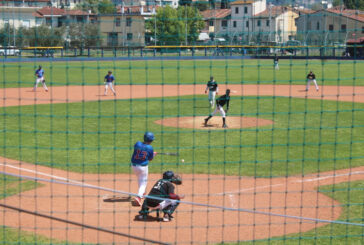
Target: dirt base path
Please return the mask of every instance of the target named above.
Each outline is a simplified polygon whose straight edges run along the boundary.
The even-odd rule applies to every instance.
[[[5,204],[68,220],[136,236],[166,242],[184,244],[231,242],[256,239],[261,239],[293,233],[304,232],[327,224],[247,212],[239,212],[208,207],[184,204],[180,205],[173,222],[165,223],[148,220],[147,222],[134,220],[140,208],[130,206],[130,202],[104,202],[103,197],[111,193],[104,191],[54,183],[42,182],[42,187],[0,200]],[[364,166],[353,169],[326,172],[303,177],[299,176],[283,178],[259,178],[211,175],[183,175],[184,184],[178,187],[178,192],[187,194],[185,201],[235,208],[268,212],[284,215],[300,216],[317,219],[334,220],[340,216],[341,208],[336,201],[316,191],[317,186],[364,179]],[[87,243],[136,243],[141,242],[124,236],[114,235],[37,216],[0,208],[0,222],[4,225],[62,240]],[[99,175],[74,173],[4,158],[0,158],[1,171],[40,178],[67,181],[74,184],[84,183],[96,187],[104,187],[136,193],[137,185],[134,176],[126,174],[105,174]],[[4,89],[0,90],[3,97],[1,106],[9,106],[101,100],[111,100],[113,96],[103,96],[103,86],[52,87],[48,93],[41,91],[34,93],[28,88]],[[320,92],[312,91],[303,93],[304,86],[272,85],[233,85],[229,86],[234,95],[270,95],[300,97],[314,99],[326,99],[364,103],[364,87],[322,87]],[[203,94],[205,86],[201,85],[161,86],[157,85],[137,86],[117,86],[117,99]],[[150,175],[149,187],[160,175]]]

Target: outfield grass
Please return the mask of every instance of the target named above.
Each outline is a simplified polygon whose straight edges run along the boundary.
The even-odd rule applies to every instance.
[[[251,242],[241,242],[241,244],[258,244],[256,245],[271,244],[275,245],[282,244],[300,244],[304,245],[309,244],[320,244],[318,245],[334,244],[338,245],[343,244],[357,245],[364,244],[364,240],[363,227],[350,225],[334,224],[328,224],[328,225],[303,233],[274,238]],[[354,182],[350,182],[326,186],[321,186],[318,191],[338,201],[343,209],[341,217],[337,220],[354,223],[363,223],[364,217],[364,211],[363,207],[364,203],[364,181],[356,181]]]
[[[169,168],[188,173],[204,173],[234,175],[245,175],[261,177],[284,176],[346,168],[363,165],[364,131],[364,104],[344,102],[278,97],[232,97],[229,115],[256,117],[273,120],[275,125],[253,128],[218,130],[205,130],[179,129],[158,125],[153,122],[164,117],[199,116],[207,116],[209,112],[205,96],[187,96],[149,99],[105,101],[78,103],[41,105],[0,108],[2,126],[0,134],[1,139],[0,155],[10,158],[78,172],[101,173],[129,173],[130,158],[134,143],[141,139],[146,130],[152,131],[157,135],[153,145],[158,152],[180,152],[180,157],[158,155],[150,166],[150,172],[160,172]],[[186,162],[181,164],[182,157]]]
[[[48,86],[81,85],[94,85],[103,83],[103,79],[108,70],[112,70],[116,78],[116,84],[205,84],[212,74],[219,83],[242,84],[305,84],[306,76],[309,70],[313,70],[316,75],[319,85],[349,85],[364,86],[364,61],[360,60],[288,60],[280,59],[280,71],[273,70],[273,60],[252,59],[232,60],[226,60],[164,60],[124,61],[92,61],[48,62],[36,63],[32,62],[14,63],[2,63],[0,70],[0,79],[1,87],[31,87],[34,83],[34,72],[38,65],[42,65],[45,71],[45,76]]]

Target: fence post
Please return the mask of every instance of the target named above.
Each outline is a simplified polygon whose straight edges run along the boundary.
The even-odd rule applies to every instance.
[[[156,55],[156,47],[155,49],[154,47],[153,52],[154,58]]]
[[[130,51],[130,47],[128,47],[128,57],[130,57],[131,52]]]
[[[61,57],[65,56],[64,55],[63,52],[64,52],[62,47],[61,52]]]
[[[101,57],[104,57],[104,51],[102,47],[101,50]]]
[[[140,52],[141,57],[143,57],[143,47],[141,47]]]
[[[88,57],[90,57],[90,48],[88,46]]]
[[[113,54],[115,58],[116,56],[116,48],[114,46],[113,50]]]
[[[181,56],[181,48],[179,46],[179,56]]]
[[[207,56],[207,47],[205,47],[204,50],[205,56]]]

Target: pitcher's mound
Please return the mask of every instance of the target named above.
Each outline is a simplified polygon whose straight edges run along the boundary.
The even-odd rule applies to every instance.
[[[205,127],[204,123],[204,119],[208,116],[204,117],[198,116],[200,117],[182,117],[166,118],[159,120],[155,121],[155,123],[166,126],[170,127],[183,128],[208,129],[213,129],[222,128],[222,116],[215,116],[211,118]],[[274,124],[272,120],[263,119],[252,117],[226,117],[226,123],[229,128],[241,128],[256,127]]]

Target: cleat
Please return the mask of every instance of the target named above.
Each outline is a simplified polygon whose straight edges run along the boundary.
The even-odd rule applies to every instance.
[[[142,206],[142,202],[140,197],[135,197],[132,203],[133,206]]]
[[[224,123],[222,127],[224,128],[228,128],[229,127],[225,124]]]
[[[170,222],[171,220],[169,215],[167,214],[165,214],[162,220],[164,222]]]

